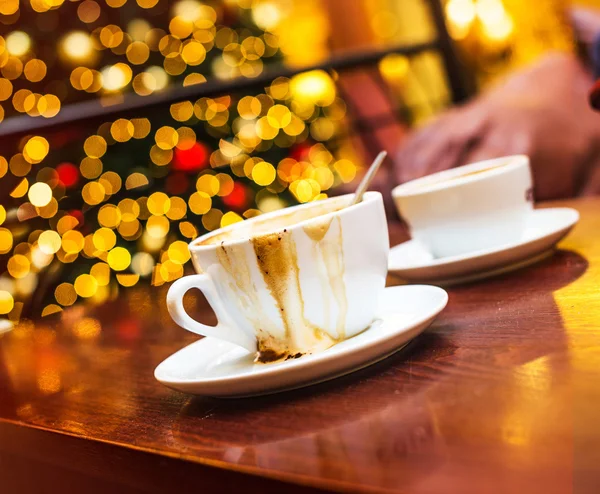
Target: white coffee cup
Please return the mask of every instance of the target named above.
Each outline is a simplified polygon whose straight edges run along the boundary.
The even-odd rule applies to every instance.
[[[353,336],[367,328],[375,318],[379,299],[385,286],[389,247],[387,225],[381,193],[368,192],[361,203],[347,207],[353,195],[348,195],[293,207],[259,216],[221,229],[198,238],[188,245],[197,274],[178,279],[170,288],[167,297],[167,306],[174,321],[185,329],[201,335],[223,339],[258,353],[259,360],[268,361],[292,358],[326,349],[337,342]],[[213,327],[195,321],[184,311],[182,298],[191,287],[202,291],[217,316],[218,324]]]
[[[476,163],[444,171],[402,184],[393,189],[392,194],[398,210],[409,226],[412,238],[418,241],[437,258],[460,255],[492,248],[521,240],[525,225],[525,219],[533,208],[532,181],[529,158],[523,155],[516,155]]]

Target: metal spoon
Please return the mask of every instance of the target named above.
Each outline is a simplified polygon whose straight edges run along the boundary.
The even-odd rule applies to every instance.
[[[387,155],[387,151],[381,151],[377,156],[371,165],[369,169],[358,186],[355,193],[354,197],[350,205],[354,205],[362,201],[363,195],[368,189],[374,177]]]

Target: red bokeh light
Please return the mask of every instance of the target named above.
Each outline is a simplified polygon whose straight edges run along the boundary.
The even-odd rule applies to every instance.
[[[188,149],[175,149],[173,163],[173,169],[178,171],[191,172],[196,172],[207,165],[209,153],[207,147],[197,141]]]
[[[223,198],[223,203],[232,208],[236,208],[241,209],[246,205],[247,201],[247,191],[245,186],[238,182],[235,182],[233,188],[232,192]]]
[[[75,186],[79,180],[79,172],[78,167],[71,163],[62,163],[56,167],[56,171],[59,179],[67,188]]]
[[[311,148],[311,146],[305,143],[301,143],[293,146],[290,150],[290,157],[298,161],[308,161],[309,157],[309,153]]]

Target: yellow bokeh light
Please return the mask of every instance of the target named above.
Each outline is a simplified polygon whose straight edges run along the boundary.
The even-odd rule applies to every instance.
[[[60,43],[61,52],[64,58],[77,62],[82,62],[91,60],[94,55],[94,49],[92,40],[88,33],[81,31],[72,31],[63,37]]]
[[[231,211],[230,211],[226,213],[221,217],[220,225],[221,227],[225,227],[230,225],[236,223],[243,221],[243,218],[236,213]]]
[[[150,52],[149,47],[143,42],[139,41],[135,41],[127,47],[126,54],[127,58],[129,62],[135,65],[139,65],[144,63],[148,60]]]
[[[22,31],[14,31],[7,36],[6,35],[5,44],[6,49],[12,56],[22,56],[26,54],[30,49],[31,45],[31,40],[28,34]]]
[[[273,105],[268,111],[267,115],[267,119],[270,125],[275,128],[280,129],[285,127],[291,123],[292,115],[290,111],[286,106],[282,105]]]
[[[107,260],[108,263],[111,268],[116,271],[122,271],[128,268],[131,262],[131,256],[129,252],[125,248],[121,247],[115,247],[108,253]]]
[[[166,72],[162,67],[155,66],[151,66],[144,72],[152,78],[154,86],[154,90],[159,91],[167,87],[169,83],[169,76]]]
[[[182,265],[171,260],[168,260],[161,264],[159,269],[161,277],[166,281],[173,281],[183,276],[183,267]]]
[[[409,73],[410,67],[410,62],[406,56],[397,54],[388,54],[379,63],[379,69],[383,77],[390,82],[397,83],[403,81]]]
[[[206,213],[202,218],[202,224],[207,230],[211,231],[220,227],[220,222],[223,215],[222,211],[216,209],[212,209]]]
[[[248,120],[252,120],[259,116],[261,112],[262,106],[260,101],[258,98],[251,96],[243,96],[238,103],[237,108],[239,113],[242,118]]]
[[[180,241],[174,241],[169,247],[167,251],[169,259],[176,263],[181,264],[185,264],[190,258],[190,254],[188,246],[186,242]]]
[[[111,204],[107,204],[102,206],[98,212],[98,221],[103,227],[110,228],[116,228],[121,221],[121,213],[120,209],[116,206]]]
[[[69,306],[73,304],[77,299],[77,295],[74,288],[72,284],[68,283],[62,283],[58,285],[54,292],[56,301],[63,306]]]
[[[24,176],[28,174],[31,169],[31,165],[33,161],[28,155],[16,154],[11,157],[9,165],[10,170],[12,174],[18,177]]]
[[[80,166],[80,171],[83,177],[89,179],[93,179],[99,177],[103,170],[103,165],[101,160],[97,158],[86,157],[81,161]]]
[[[115,141],[120,142],[127,142],[133,137],[134,133],[134,126],[132,122],[126,119],[121,118],[112,123],[110,130],[112,136]]]
[[[191,35],[194,29],[194,24],[190,21],[183,18],[179,16],[174,16],[171,20],[169,24],[169,30],[172,35],[178,38],[182,39],[186,38]]]
[[[0,101],[4,101],[8,99],[11,95],[13,91],[13,84],[8,79],[4,78],[0,78]]]
[[[150,157],[152,162],[158,166],[164,166],[170,163],[173,157],[173,151],[170,149],[162,149],[156,145],[153,145],[150,151]]]
[[[38,104],[38,110],[43,117],[47,118],[51,118],[57,115],[61,108],[61,104],[60,100],[56,95],[50,94],[46,94],[43,98],[44,103],[46,107],[45,110],[41,109],[42,105]]]
[[[50,201],[46,206],[39,208],[35,208],[40,217],[45,218],[51,218],[55,216],[58,211],[58,201],[53,197]]]
[[[179,229],[181,234],[185,237],[189,239],[194,239],[198,236],[198,232],[196,227],[191,223],[187,221],[186,221],[179,223]]]
[[[104,27],[100,29],[99,39],[103,46],[110,48],[116,48],[123,42],[124,38],[124,34],[120,27],[116,25],[112,24]]]
[[[31,163],[38,163],[42,161],[47,155],[49,151],[49,145],[48,141],[44,138],[40,136],[34,136],[28,140],[24,147],[23,152],[23,156]]]
[[[117,193],[120,189],[122,185],[122,180],[118,174],[112,171],[108,171],[101,175],[98,181],[105,189],[106,193],[111,195]]]
[[[101,183],[97,182],[88,182],[82,189],[82,197],[87,204],[92,205],[96,205],[100,203],[105,199],[106,195],[106,191],[104,187]]]
[[[38,238],[38,244],[41,251],[47,254],[54,254],[60,249],[61,245],[61,239],[59,234],[55,231],[51,230],[43,231]]]
[[[132,71],[130,67],[123,63],[119,62],[111,66],[107,66],[101,70],[102,80],[102,85],[106,91],[117,91],[125,87],[131,81],[132,75]]]
[[[31,82],[38,82],[42,80],[46,75],[47,71],[47,67],[45,63],[41,60],[37,59],[32,59],[27,62],[24,67],[24,73],[26,78]]]
[[[5,206],[0,205],[0,225],[2,225],[6,219],[6,211],[4,207]]]
[[[267,186],[271,184],[275,179],[276,175],[276,171],[272,164],[263,161],[258,163],[253,167],[252,172],[252,180],[259,185],[263,186]]]
[[[159,216],[166,214],[170,208],[171,204],[170,198],[166,194],[162,192],[156,192],[148,196],[147,207],[151,214]]]
[[[42,311],[41,315],[42,317],[46,317],[53,314],[61,312],[63,309],[59,306],[55,304],[48,304]]]
[[[140,276],[137,274],[121,273],[119,273],[115,275],[119,284],[125,287],[131,287],[135,285],[139,280]]]
[[[326,72],[320,70],[316,70],[299,74],[293,77],[290,81],[290,91],[293,97],[302,102],[307,102],[321,106],[328,106],[335,100],[336,94],[336,90],[334,82]]]
[[[9,57],[3,64],[1,71],[2,75],[7,79],[14,80],[21,76],[23,69],[23,62],[19,58],[15,57]]]
[[[354,179],[356,175],[356,165],[348,159],[341,159],[334,164],[334,168],[343,182],[348,183]]]
[[[127,177],[125,184],[126,190],[130,190],[142,187],[149,185],[149,181],[146,175],[139,172],[135,172]]]
[[[30,263],[29,259],[25,256],[20,254],[16,254],[9,259],[7,265],[7,269],[10,275],[14,278],[18,279],[23,278],[29,274],[30,270]]]
[[[273,127],[269,122],[268,118],[265,116],[259,119],[256,123],[255,129],[256,133],[261,139],[266,140],[272,140],[278,135],[279,131],[278,127]]]
[[[134,272],[139,275],[145,277],[151,274],[155,264],[154,259],[150,253],[144,252],[139,252],[133,255],[131,266]]]
[[[89,274],[80,274],[76,279],[74,283],[74,288],[77,295],[84,298],[88,298],[94,295],[98,289],[98,285],[97,281],[94,277]]]
[[[63,234],[62,241],[62,249],[68,254],[77,254],[83,249],[84,245],[84,237],[79,231],[75,230],[69,230]]]
[[[10,196],[14,198],[18,198],[22,197],[26,194],[29,187],[29,183],[27,179],[25,178],[11,191]]]
[[[157,4],[159,0],[136,0],[137,4],[141,7],[145,9],[149,9],[153,7]]]
[[[107,5],[113,8],[119,8],[123,6],[128,1],[126,0],[106,0]]]
[[[146,230],[149,236],[156,239],[162,238],[166,236],[169,230],[170,226],[169,220],[164,216],[151,216],[147,221],[146,226]]]
[[[169,150],[173,148],[177,145],[179,138],[177,131],[173,127],[167,126],[163,126],[156,131],[155,138],[156,144],[160,149],[165,150]]]
[[[99,286],[107,286],[110,281],[110,269],[109,265],[103,262],[98,262],[91,267],[90,273],[94,278]]]
[[[127,222],[131,222],[137,219],[140,214],[140,205],[135,200],[128,198],[121,200],[118,204],[118,208],[121,214],[122,221]]]
[[[97,230],[93,235],[93,244],[95,248],[101,251],[108,251],[114,247],[116,243],[116,236],[114,232],[110,228],[102,227]]]
[[[93,0],[84,0],[78,7],[77,12],[79,19],[83,22],[87,24],[95,22],[99,17],[101,13],[101,9],[99,5]]]
[[[118,228],[118,232],[124,239],[129,240],[136,240],[140,236],[142,232],[141,223],[136,219],[130,221],[125,221],[121,222]]]
[[[195,66],[201,64],[205,60],[206,56],[206,50],[201,42],[193,40],[189,40],[184,43],[181,53],[181,57],[185,63],[191,66]]]
[[[301,179],[295,181],[291,183],[289,189],[292,194],[297,198],[299,202],[304,203],[314,200],[321,192],[320,186],[316,180],[312,179]]]
[[[52,198],[52,190],[48,184],[39,182],[31,186],[28,192],[28,197],[30,201],[34,206],[39,207],[43,207],[49,204]]]
[[[12,294],[5,290],[0,290],[0,314],[6,314],[10,313],[13,309],[14,305],[14,300]]]
[[[77,227],[79,223],[75,217],[71,215],[64,215],[58,222],[56,226],[57,231],[60,235],[64,235],[64,233]]]
[[[182,122],[189,120],[193,115],[193,104],[189,101],[185,101],[183,102],[171,104],[170,111],[172,118],[177,121]]]
[[[276,1],[263,0],[259,2],[255,2],[251,11],[253,20],[257,26],[267,31],[275,29],[283,19],[284,14]]]
[[[220,183],[217,177],[211,174],[206,174],[199,177],[196,183],[196,190],[201,193],[203,193],[211,197],[217,195],[219,191],[220,187]]]
[[[206,78],[204,75],[197,73],[192,73],[187,75],[186,76],[183,83],[183,87],[199,84],[206,82]]]
[[[0,14],[10,16],[16,13],[19,9],[19,0],[3,0],[0,4]]]
[[[12,248],[13,244],[13,237],[11,232],[7,229],[2,227],[0,230],[0,254],[5,254],[9,252]]]
[[[134,132],[133,137],[136,139],[142,139],[146,137],[150,133],[151,129],[151,125],[149,119],[145,118],[135,118],[130,120],[134,126]]]
[[[94,135],[89,137],[88,137],[84,143],[84,150],[88,157],[93,158],[101,158],[105,154],[107,149],[107,145],[106,140],[102,137],[98,135]]]

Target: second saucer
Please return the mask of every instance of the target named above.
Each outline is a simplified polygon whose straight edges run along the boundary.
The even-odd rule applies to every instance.
[[[409,282],[436,284],[445,286],[473,281],[512,271],[529,265],[551,255],[552,249],[571,229],[579,221],[579,212],[570,208],[550,208],[531,211],[527,218],[525,229],[520,240],[493,248],[462,255],[445,257],[437,259],[418,242],[411,240],[391,248],[389,259],[389,272]]]

